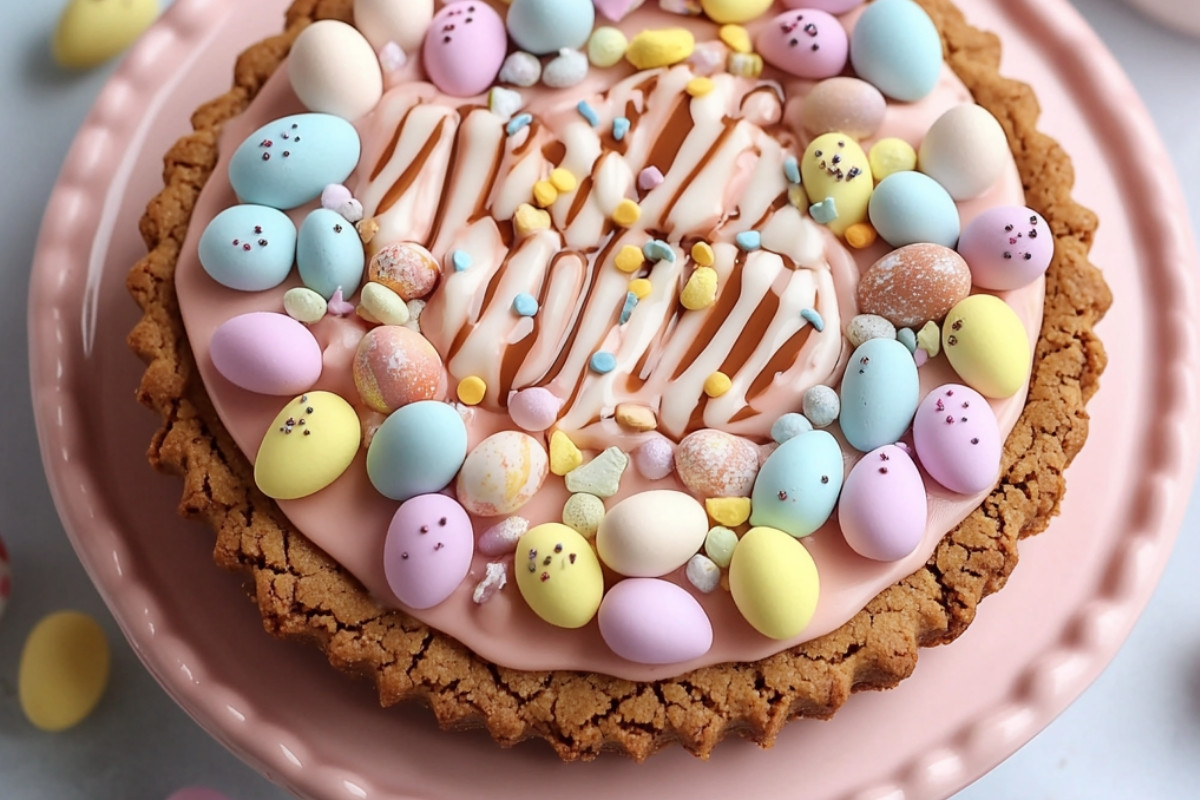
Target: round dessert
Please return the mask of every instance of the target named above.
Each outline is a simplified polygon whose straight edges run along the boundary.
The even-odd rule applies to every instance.
[[[265,45],[252,51],[264,77],[218,101],[205,129],[176,146],[175,163],[206,163],[204,188],[175,173],[149,218],[188,209],[189,219],[152,221],[160,235],[129,281],[146,312],[132,343],[151,362],[141,394],[166,417],[151,460],[191,476],[185,507],[218,528],[217,561],[250,570],[268,629],[317,640],[336,665],[375,676],[384,703],[424,697],[447,726],[482,721],[502,744],[541,735],[566,759],[618,748],[640,759],[672,739],[703,756],[729,731],[769,743],[788,717],[830,715],[852,689],[891,686],[914,668],[917,646],[953,639],[1015,564],[1015,538],[1044,528],[1062,492],[1062,469],[1080,445],[1104,354],[1090,329],[1110,300],[1085,252],[1095,220],[1070,200],[1066,156],[1036,131],[1033,93],[996,75],[997,45],[945,3],[884,0],[827,10],[764,2],[679,4],[458,1],[401,19],[375,15],[372,3],[301,3],[289,12],[289,60]]]

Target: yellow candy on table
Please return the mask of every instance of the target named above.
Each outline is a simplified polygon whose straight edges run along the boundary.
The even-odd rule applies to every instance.
[[[840,236],[852,225],[862,222],[866,219],[874,184],[868,158],[856,140],[844,134],[834,132],[822,135],[811,142],[801,160],[802,184],[811,203],[817,205],[831,198],[836,205],[837,217],[825,223],[832,232]]]
[[[746,28],[735,24],[726,24],[719,29],[719,39],[732,50],[738,53],[747,54],[753,52],[753,44],[749,33]]]
[[[779,640],[792,638],[801,633],[810,621],[816,608],[820,590],[818,573],[814,560],[801,542],[783,531],[768,527],[753,527],[735,545],[729,568],[730,591],[736,607],[749,624],[765,636]]]
[[[871,148],[869,155],[869,165],[876,183],[897,172],[911,171],[916,169],[917,163],[917,152],[908,142],[902,139],[892,137],[879,140]]]
[[[718,284],[718,273],[710,267],[697,267],[689,278],[680,296],[681,303],[688,310],[701,310],[711,307],[715,302]]]
[[[670,66],[684,61],[692,55],[695,50],[695,39],[690,31],[680,28],[651,30],[639,32],[631,42],[624,56],[633,66],[640,70]]]
[[[618,253],[615,259],[615,265],[618,270],[627,273],[631,273],[635,272],[642,267],[646,260],[643,249],[632,245],[624,245]]]
[[[285,500],[308,496],[328,486],[346,470],[358,452],[361,439],[361,425],[354,408],[337,394],[324,391],[313,391],[293,399],[277,415],[266,432],[255,459],[254,473],[256,484],[270,498]]]
[[[952,367],[965,383],[986,397],[999,399],[1012,396],[1023,386],[1030,373],[1031,353],[1027,335],[1021,320],[1008,304],[993,295],[979,294],[969,296],[954,306],[947,315],[942,326],[942,347]]]
[[[158,0],[72,0],[62,12],[52,42],[52,51],[55,61],[63,67],[81,69],[96,66],[124,51],[152,24],[158,14]]]
[[[468,376],[460,381],[457,387],[456,394],[462,403],[469,406],[475,406],[482,402],[486,394],[487,387],[485,381],[481,378],[477,376]]]
[[[727,498],[709,498],[705,500],[706,511],[712,519],[721,525],[730,528],[736,527],[743,524],[749,519],[751,510],[751,499],[747,497],[729,497]]]
[[[701,0],[701,8],[712,20],[718,23],[742,23],[751,21],[767,12],[771,7],[773,0]]]
[[[80,612],[60,611],[43,618],[28,635],[22,651],[18,674],[18,692],[22,710],[33,725],[44,732],[59,732],[69,729],[88,716],[101,699],[108,682],[110,671],[110,650],[103,631],[95,620]]]
[[[599,562],[589,542],[578,532],[564,524],[551,522],[533,527],[518,540],[514,564],[514,572],[520,593],[531,610],[546,622],[569,630],[583,627],[595,616],[603,596],[604,580]]]
[[[714,398],[722,396],[728,392],[732,387],[732,382],[728,375],[718,371],[709,375],[705,381],[704,386],[704,391],[707,396]]]
[[[551,473],[563,477],[583,464],[583,456],[581,451],[563,431],[554,431],[549,442],[550,468]]]

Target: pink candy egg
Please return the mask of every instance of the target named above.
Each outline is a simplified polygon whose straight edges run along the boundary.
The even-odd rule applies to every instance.
[[[239,387],[261,394],[290,396],[305,392],[315,384],[322,372],[322,353],[320,345],[306,326],[286,315],[270,312],[251,312],[231,318],[214,331],[210,345],[210,355],[214,365],[220,374]]]
[[[910,554],[920,543],[926,526],[927,502],[923,481],[915,464],[906,450],[897,445],[885,445],[866,454],[853,467],[844,482],[838,508],[839,522],[847,543],[860,555],[877,561],[896,561]]]
[[[687,661],[704,655],[711,647],[713,636],[712,625],[702,607],[690,593],[674,583],[654,578],[631,578],[619,582],[607,592],[600,606],[597,619],[602,637],[611,650],[623,658],[640,664],[669,664]]]
[[[996,418],[988,401],[976,391],[963,385],[946,384],[930,392],[919,406],[913,424],[914,445],[921,463],[928,474],[944,487],[960,494],[974,494],[990,488],[997,479],[1001,456],[1002,440]]]
[[[650,480],[656,480],[664,478],[671,474],[675,469],[674,452],[674,446],[667,438],[660,435],[656,435],[648,439],[634,450],[632,454],[632,461],[637,471],[644,477]]]
[[[438,605],[450,596],[466,577],[470,568],[474,547],[473,527],[464,508],[451,498],[440,494],[426,494],[412,498],[401,505],[392,518],[384,545],[384,569],[389,586],[401,603],[413,609],[424,609]]]
[[[549,390],[542,387],[533,387],[515,392],[508,398],[508,411],[514,423],[524,430],[531,432],[546,431],[557,419],[563,402]]]
[[[969,266],[973,282],[979,287],[999,291],[1021,288],[1034,281],[1046,271],[1054,255],[1054,238],[1048,224],[1037,212],[1023,206],[1000,206],[985,211],[966,225],[960,238],[958,250]]]
[[[827,12],[805,8],[780,14],[763,28],[757,39],[757,49],[764,59],[773,66],[795,76],[810,79],[822,79],[837,75],[845,68],[849,51],[849,38],[842,24]]]
[[[757,447],[750,441],[716,429],[704,429],[690,434],[680,441],[675,453],[675,464],[679,478],[692,493],[702,498],[745,497],[750,495],[759,466]]]
[[[354,382],[363,401],[371,408],[382,413],[389,413],[412,402],[444,398],[447,390],[447,377],[440,356],[431,343],[420,334],[405,327],[392,325],[378,327],[368,332],[359,343],[352,366]]]
[[[425,69],[430,79],[443,93],[458,97],[469,97],[483,93],[495,82],[506,56],[508,37],[504,21],[490,6],[477,0],[460,0],[444,6],[434,17],[425,38],[422,52]]]
[[[781,0],[784,6],[791,9],[799,9],[804,8],[821,10],[833,14],[842,14],[863,4],[866,0]]]

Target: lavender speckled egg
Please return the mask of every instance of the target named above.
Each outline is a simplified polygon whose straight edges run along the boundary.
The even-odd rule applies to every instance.
[[[321,375],[323,365],[321,346],[306,326],[286,315],[272,312],[251,312],[231,318],[214,330],[210,345],[210,356],[218,372],[235,385],[253,392],[271,395],[296,395],[310,389]]]
[[[534,432],[546,431],[557,420],[563,401],[545,387],[531,387],[512,393],[508,400],[508,411],[514,423],[525,431]]]
[[[916,243],[899,248],[879,259],[862,274],[858,289],[859,310],[864,314],[878,315],[897,327],[918,328],[931,320],[941,320],[955,304],[967,297],[971,289],[972,277],[966,261],[955,251],[940,245],[928,243]]]
[[[249,135],[235,151],[229,165],[230,184],[242,202],[268,206],[282,210],[295,208],[319,197],[326,186],[343,182],[357,165],[361,152],[361,141],[355,128],[347,120],[328,114],[308,113],[289,116],[268,123]]]
[[[1023,206],[1003,206],[990,209],[971,220],[965,227],[957,248],[969,267],[973,283],[982,288],[1001,291],[1020,288],[1033,282],[1046,271],[1054,255],[1054,236],[1044,218],[1034,210]]]
[[[947,489],[963,494],[974,494],[988,489],[997,481],[1002,448],[1002,439],[994,412],[986,399],[970,387],[957,384],[946,384],[930,392],[919,406],[913,424],[914,445],[920,462],[930,476]]]
[[[650,480],[656,480],[664,478],[671,474],[675,469],[674,446],[667,438],[660,435],[656,435],[649,438],[632,452],[632,459],[635,467],[642,476]]]
[[[831,132],[840,132],[860,140],[874,136],[881,126],[886,110],[886,100],[874,86],[857,78],[836,75],[817,84],[805,98],[801,107],[801,121],[805,130],[815,136]]]
[[[297,232],[294,224],[287,215],[273,208],[261,205],[245,204],[224,209],[211,220],[201,236],[198,246],[198,257],[205,272],[221,285],[240,291],[255,292],[270,289],[282,283],[290,273],[296,252]]]
[[[777,68],[797,77],[809,79],[829,78],[840,73],[845,67],[849,51],[849,38],[841,22],[826,12],[807,8],[783,12],[765,25],[756,40],[757,50],[768,63]]]
[[[505,58],[507,50],[507,34],[504,21],[489,5],[471,0],[459,0],[443,7],[434,17],[425,38],[422,52],[425,69],[431,81],[444,93],[458,97],[469,97],[483,93],[495,82]]]
[[[321,208],[311,212],[304,220],[298,233],[296,258],[299,275],[306,286],[328,300],[341,288],[344,297],[351,297],[357,290],[364,272],[365,256],[361,240],[356,229],[337,212]]]
[[[390,522],[384,547],[384,569],[389,586],[399,601],[410,608],[423,609],[436,606],[448,598],[467,576],[474,549],[474,538],[471,520],[461,505],[451,498],[440,494],[426,494],[409,499],[400,506]]]
[[[711,646],[713,638],[712,625],[703,608],[688,591],[669,581],[651,578],[631,578],[619,582],[609,589],[601,603],[597,618],[601,635],[610,649],[624,659],[640,664],[669,664],[687,661],[704,655]]]
[[[908,555],[919,545],[925,531],[927,512],[927,499],[920,473],[907,451],[898,445],[885,445],[864,455],[850,471],[845,480],[838,506],[839,523],[846,541],[854,551],[867,558],[880,561],[896,561]]]

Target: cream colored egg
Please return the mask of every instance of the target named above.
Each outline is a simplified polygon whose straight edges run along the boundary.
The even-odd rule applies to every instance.
[[[1011,157],[1005,132],[993,115],[981,106],[968,103],[953,107],[940,116],[930,128],[918,150],[918,169],[938,181],[956,201],[968,200],[984,193],[998,180]]]
[[[555,626],[572,629],[584,626],[595,616],[603,597],[604,581],[600,564],[590,545],[579,533],[561,523],[546,523],[532,528],[518,540],[515,556],[514,571],[518,588],[527,605],[542,619]]]
[[[18,674],[18,692],[22,710],[33,725],[43,731],[54,732],[63,731],[79,723],[93,710],[101,698],[108,683],[110,668],[110,650],[102,629],[91,617],[75,611],[60,611],[45,617],[31,630],[22,650]]]
[[[337,20],[321,20],[310,25],[297,37],[288,60],[288,74],[297,97],[310,111],[330,114],[354,121],[369,112],[381,100],[383,89],[383,78],[378,59],[369,42],[353,27]]]
[[[659,577],[684,565],[703,546],[708,530],[708,519],[704,507],[687,493],[669,490],[655,490],[635,494],[614,505],[600,522],[596,538],[597,551],[604,563],[616,572],[628,577]]]
[[[1020,318],[1004,301],[992,295],[978,294],[966,298],[954,306],[947,315],[942,327],[942,346],[952,367],[969,386],[988,398],[1004,398],[1012,396],[1024,385],[1030,374],[1031,352],[1026,332]]]
[[[53,56],[61,66],[81,69],[98,65],[126,49],[155,19],[158,13],[158,0],[72,0],[62,12],[52,43]]]
[[[458,475],[456,490],[459,500],[468,511],[476,515],[488,517],[511,514],[526,504],[540,490],[549,470],[549,457],[541,443],[527,434],[517,431],[502,431],[484,439],[468,454]]]
[[[788,639],[800,634],[808,624],[816,609],[820,588],[816,565],[804,544],[787,533],[771,527],[756,527],[750,529],[740,540],[734,549],[729,568],[730,589],[736,607],[749,624],[764,635],[774,639]]]
[[[391,41],[399,44],[406,54],[414,54],[421,45],[432,19],[434,11],[434,0],[354,0],[353,8],[355,24],[375,49],[379,50]]]
[[[277,499],[294,499],[310,495],[328,486],[348,468],[358,451],[361,439],[361,426],[354,408],[341,397],[330,392],[316,391],[302,395],[289,402],[274,419],[267,431],[255,459],[255,479],[259,488],[268,496]]]

